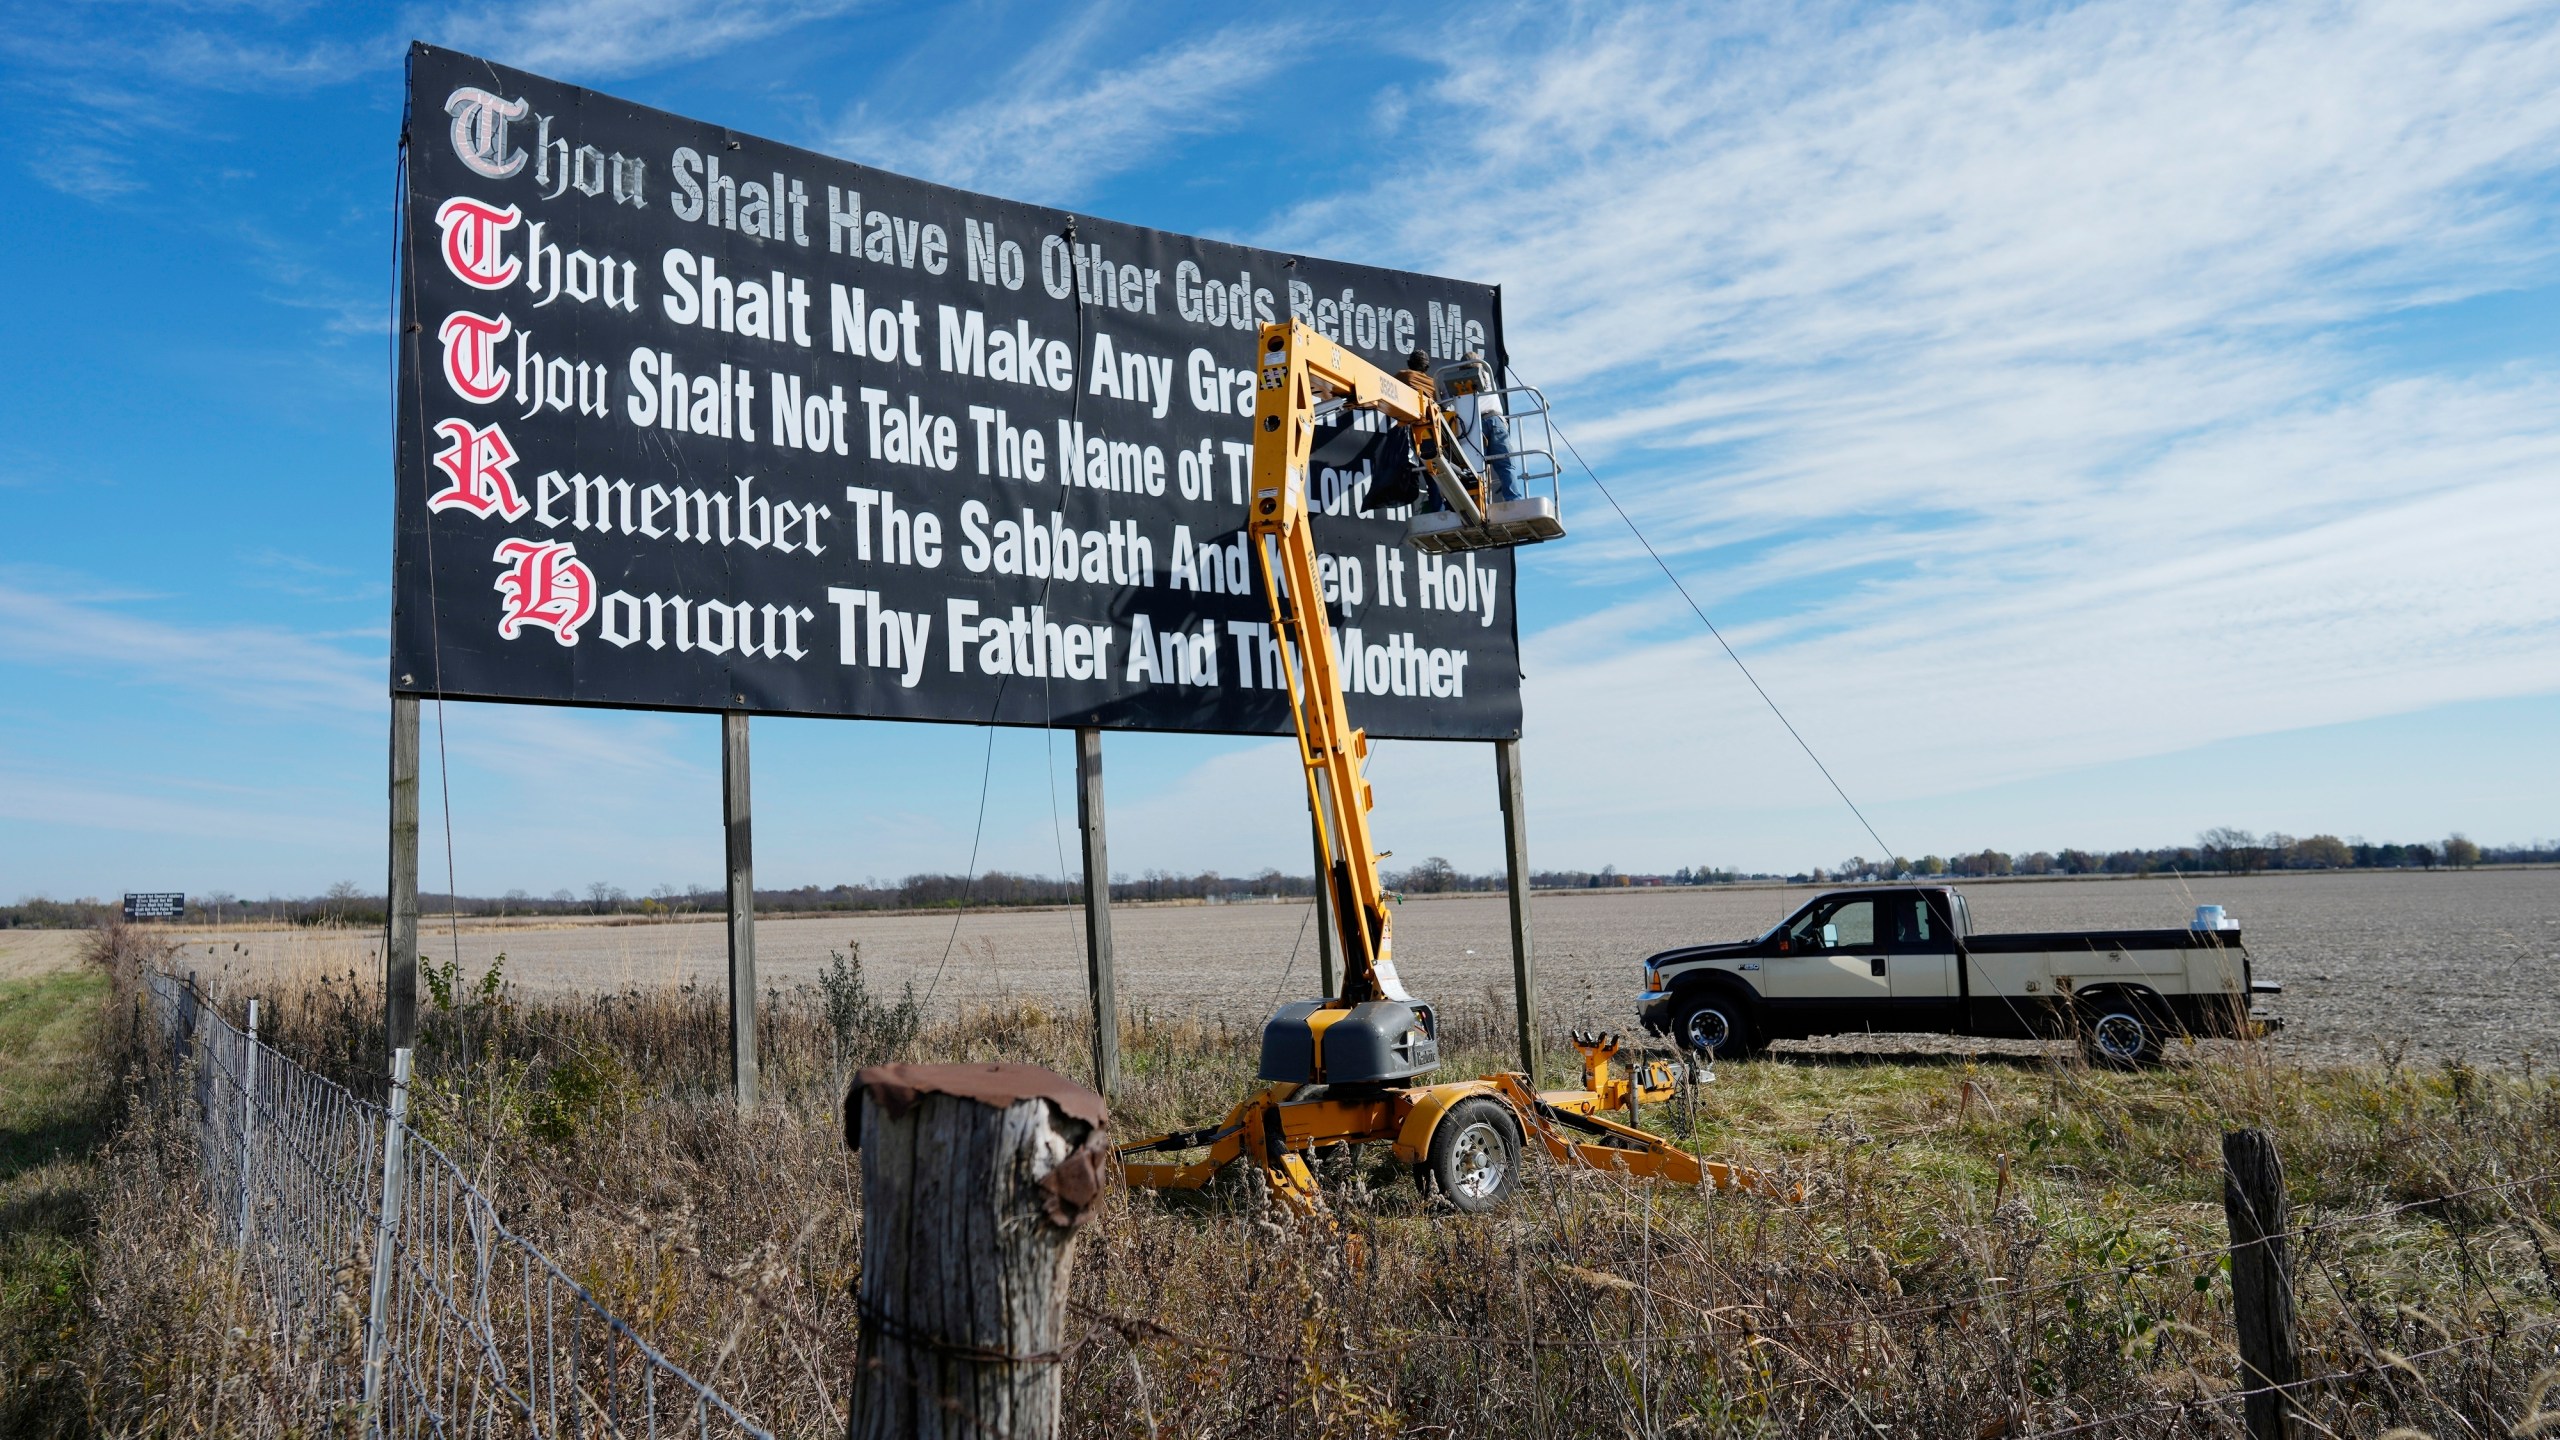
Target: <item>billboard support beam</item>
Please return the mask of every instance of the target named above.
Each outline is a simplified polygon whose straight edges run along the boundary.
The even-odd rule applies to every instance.
[[[754,947],[754,910],[749,753],[749,716],[732,712],[721,716],[723,797],[726,864],[731,1082],[736,1103],[741,1109],[752,1107],[758,1099],[757,1012]]]
[[[1530,875],[1519,739],[1493,741],[1501,809],[1503,815],[1517,1031],[1521,1065],[1533,1086],[1538,1083],[1539,1061],[1534,1016],[1536,989],[1530,913]]]
[[[1119,1086],[1119,1033],[1110,903],[1110,872],[1108,864],[1100,730],[1088,727],[1076,729],[1077,794],[1085,883],[1085,908],[1089,993],[1093,1023],[1093,1055],[1095,1086],[1106,1098],[1116,1096]]]
[[[1319,938],[1319,957],[1322,985],[1321,995],[1327,999],[1335,998],[1337,987],[1330,891],[1321,840],[1314,840],[1313,892],[1316,909],[1313,919]]]
[[[386,929],[382,954],[385,1030],[388,1050],[397,1052],[414,1046],[417,1006],[420,723],[420,701],[413,696],[392,697],[389,760],[389,861],[386,897]]]

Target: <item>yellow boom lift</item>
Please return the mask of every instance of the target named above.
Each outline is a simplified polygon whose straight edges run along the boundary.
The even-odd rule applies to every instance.
[[[1532,1137],[1559,1163],[1779,1196],[1781,1188],[1758,1173],[1694,1157],[1636,1125],[1639,1104],[1668,1100],[1677,1080],[1670,1061],[1629,1059],[1624,1076],[1612,1073],[1616,1036],[1576,1036],[1585,1087],[1538,1092],[1534,1077],[1514,1072],[1435,1084],[1423,1079],[1440,1064],[1436,1013],[1403,990],[1393,961],[1391,912],[1371,831],[1366,734],[1352,725],[1320,582],[1307,501],[1317,419],[1348,409],[1373,412],[1404,432],[1412,463],[1446,507],[1417,514],[1407,543],[1437,553],[1532,544],[1563,534],[1552,498],[1506,496],[1492,472],[1519,466],[1501,421],[1482,426],[1484,409],[1543,409],[1534,392],[1502,390],[1481,361],[1391,374],[1296,321],[1261,328],[1248,521],[1284,662],[1319,857],[1344,965],[1340,995],[1285,1005],[1263,1027],[1259,1086],[1212,1128],[1149,1137],[1119,1149],[1129,1185],[1197,1189],[1239,1158],[1256,1168],[1277,1200],[1300,1215],[1323,1209],[1309,1157],[1319,1147],[1381,1142],[1456,1209],[1481,1212],[1502,1204],[1517,1187],[1524,1147]],[[1138,1157],[1204,1152],[1189,1162]]]

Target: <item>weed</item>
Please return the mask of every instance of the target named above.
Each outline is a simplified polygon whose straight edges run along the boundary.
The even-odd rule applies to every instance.
[[[906,1048],[916,1037],[922,1025],[921,1009],[911,982],[904,987],[897,1003],[885,1003],[870,991],[862,973],[859,941],[852,941],[846,951],[831,951],[831,962],[818,976],[821,1011],[834,1044],[835,1069],[840,1075],[888,1059]]]

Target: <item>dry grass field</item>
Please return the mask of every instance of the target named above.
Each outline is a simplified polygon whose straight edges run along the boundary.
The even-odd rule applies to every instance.
[[[1525,1194],[1502,1214],[1466,1217],[1428,1208],[1400,1168],[1372,1154],[1322,1162],[1340,1235],[1281,1222],[1241,1184],[1192,1199],[1110,1191],[1077,1262],[1063,1434],[1081,1440],[1211,1436],[1402,1440],[1406,1437],[2238,1437],[2230,1280],[2221,1268],[2220,1135],[2238,1125],[2270,1129],[2283,1152],[2299,1229],[2303,1434],[2435,1440],[2544,1433],[2560,1324],[2560,1076],[2432,1063],[2334,1065],[2240,1043],[2137,1075],[2091,1070],[2066,1053],[2031,1056],[1884,1055],[1736,1066],[1647,1121],[1699,1150],[1781,1170],[1808,1188],[1803,1205],[1709,1195],[1533,1166]],[[883,1058],[1020,1059],[1080,1071],[1086,1030],[1074,1007],[972,1004],[942,1019],[790,989],[763,1016],[767,1102],[744,1117],[719,1092],[727,1029],[713,988],[529,993],[445,984],[423,1006],[412,1123],[468,1163],[508,1216],[607,1306],[782,1436],[839,1436],[855,1352],[862,1199],[836,1111],[851,1067]],[[349,1415],[311,1399],[313,1366],[266,1342],[257,1295],[209,1233],[184,1079],[129,1021],[136,968],[168,957],[130,932],[98,946],[116,986],[96,1011],[94,1073],[126,1078],[131,1108],[78,1187],[95,1226],[73,1240],[86,1296],[68,1310],[1,1282],[0,1342],[18,1375],[51,1376],[48,1405],[0,1418],[0,1434],[208,1436],[349,1433]],[[1129,1023],[1114,1129],[1133,1135],[1213,1115],[1247,1083],[1249,1030],[1163,1018]],[[381,1085],[378,990],[259,972],[267,1035],[288,1055],[364,1090]],[[1453,1006],[1451,1074],[1503,1064],[1507,1026],[1465,1004]],[[1557,905],[1628,924],[1648,906]],[[1259,976],[1229,1007],[1256,1010],[1268,995]]]
[[[34,978],[73,970],[79,967],[80,957],[91,937],[84,931],[30,929],[0,931],[0,982]]]
[[[1984,930],[2182,926],[2198,903],[2221,903],[2242,920],[2259,976],[2285,984],[2283,1051],[2331,1061],[2373,1060],[2381,1047],[2404,1043],[2411,1058],[2463,1057],[2475,1063],[2506,1063],[2560,1048],[2560,869],[2000,881],[1965,886]],[[758,924],[759,979],[782,990],[812,981],[831,953],[857,942],[866,972],[891,993],[911,981],[939,1015],[1009,998],[1073,1005],[1083,988],[1081,913],[1055,909],[767,919]],[[1132,1012],[1255,1024],[1284,998],[1316,992],[1317,939],[1308,904],[1122,906],[1113,914],[1121,998]],[[1533,903],[1536,950],[1550,1024],[1628,1026],[1640,957],[1672,943],[1739,938],[1764,930],[1809,897],[1805,886],[1538,894]],[[713,919],[647,923],[465,922],[457,935],[438,922],[424,926],[423,947],[475,977],[503,953],[507,977],[528,996],[725,982],[725,930]],[[1411,989],[1444,1002],[1509,1001],[1507,903],[1499,896],[1417,898],[1397,911],[1397,955]],[[187,965],[254,987],[259,976],[376,971],[374,934],[234,929],[188,933]],[[1874,1045],[1901,1051],[1929,1043],[1893,1037]]]

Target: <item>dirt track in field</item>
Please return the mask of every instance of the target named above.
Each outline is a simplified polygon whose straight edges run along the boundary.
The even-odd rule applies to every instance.
[[[1986,883],[1964,887],[1983,931],[2183,926],[2198,903],[2220,903],[2241,920],[2258,975],[2287,987],[2270,1007],[2290,1021],[2282,1045],[2309,1058],[2372,1059],[2381,1045],[2406,1040],[2410,1057],[2501,1061],[2560,1052],[2560,869]],[[831,952],[858,940],[868,977],[892,989],[909,980],[939,1008],[1009,996],[1082,1003],[1082,914],[1061,909],[950,914],[767,919],[758,924],[759,981],[784,988],[812,981]],[[1118,907],[1113,918],[1121,1000],[1132,1011],[1219,1014],[1254,1025],[1281,999],[1316,993],[1316,936],[1307,904]],[[1629,1027],[1641,957],[1671,944],[1754,935],[1789,913],[1813,892],[1776,888],[1538,894],[1532,903],[1541,991],[1554,1016],[1570,1023]],[[725,931],[717,921],[540,926],[465,923],[458,938],[462,970],[475,977],[501,952],[517,985],[549,992],[687,983],[725,985]],[[1500,896],[1417,899],[1396,911],[1396,950],[1410,990],[1446,1002],[1509,1001],[1508,907]],[[184,963],[207,971],[328,968],[373,974],[378,938],[367,934],[231,930],[192,933]],[[456,938],[433,922],[422,937],[431,959],[454,955]]]

